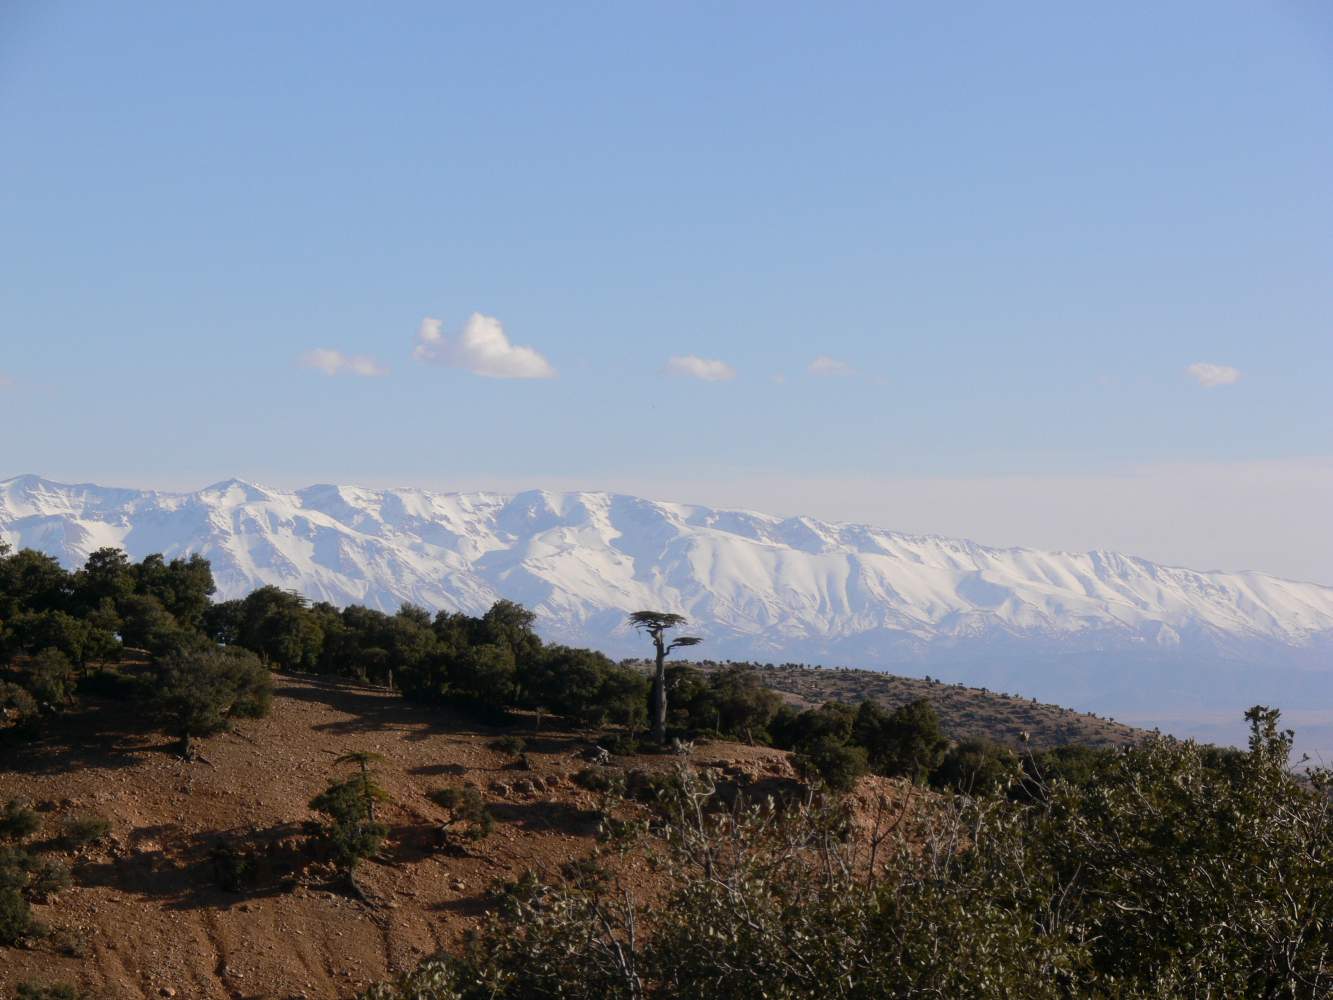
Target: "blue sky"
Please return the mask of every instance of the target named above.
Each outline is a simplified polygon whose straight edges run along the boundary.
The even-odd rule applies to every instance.
[[[588,487],[862,520],[1007,544],[1121,548],[1206,568],[1248,566],[1333,583],[1333,280],[1333,14],[1320,3],[851,5],[741,4],[109,4],[15,0],[0,7],[0,417],[8,428],[0,476],[32,471],[60,479],[188,489],[234,474],[282,486],[331,481],[455,488]],[[413,357],[424,319],[439,336]]]

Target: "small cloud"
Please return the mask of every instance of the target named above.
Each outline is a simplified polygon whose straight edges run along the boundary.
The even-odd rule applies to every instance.
[[[815,358],[808,367],[809,374],[820,376],[849,376],[855,374],[855,369],[848,363],[826,356],[822,355]]]
[[[771,376],[771,381],[776,384],[781,385],[786,383],[787,379],[785,373],[776,373]]]
[[[0,373],[0,389],[5,389],[10,387],[14,384],[12,378],[4,373]]]
[[[443,337],[441,320],[428,317],[422,320],[417,334],[413,357],[417,361],[464,369],[474,374],[495,378],[543,379],[556,377],[556,371],[535,348],[511,344],[500,323],[496,318],[473,312],[467,321],[460,335],[453,339]]]
[[[303,367],[315,369],[328,376],[346,374],[365,377],[383,376],[388,370],[372,358],[367,356],[346,355],[336,349],[326,348],[317,348],[304,353],[299,360]]]
[[[695,378],[706,381],[725,381],[735,378],[736,372],[730,365],[720,360],[702,358],[694,355],[672,356],[663,368],[663,372],[670,375]]]
[[[1185,370],[1187,374],[1204,387],[1214,387],[1234,384],[1241,378],[1242,373],[1234,367],[1205,362],[1198,362],[1188,366]]]

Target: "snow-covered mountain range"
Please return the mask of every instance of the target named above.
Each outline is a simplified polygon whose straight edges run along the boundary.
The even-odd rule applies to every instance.
[[[73,567],[98,546],[121,546],[131,555],[201,553],[211,561],[221,598],[271,583],[338,604],[360,603],[392,611],[403,602],[477,613],[503,595],[535,609],[544,636],[622,654],[643,653],[641,640],[622,626],[627,611],[647,608],[679,611],[707,641],[705,656],[869,665],[984,684],[1103,710],[1149,705],[1230,703],[1244,697],[1298,698],[1333,707],[1333,588],[1250,572],[1195,572],[1109,552],[1067,553],[991,548],[961,540],[909,535],[867,526],[661,502],[605,493],[445,493],[316,485],[290,493],[232,479],[186,494],[61,484],[24,475],[0,483],[0,539],[43,550]]]

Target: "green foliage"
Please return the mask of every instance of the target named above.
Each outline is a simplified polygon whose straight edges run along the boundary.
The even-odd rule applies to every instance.
[[[0,841],[11,842],[25,840],[40,829],[42,823],[37,813],[19,799],[9,799],[0,813]]]
[[[58,649],[49,647],[40,652],[28,662],[24,684],[37,702],[54,706],[64,705],[72,698],[76,682],[76,675],[68,657]]]
[[[36,718],[39,712],[38,702],[25,688],[11,682],[0,681],[0,722],[11,721],[21,726],[26,725]]]
[[[45,858],[34,861],[30,864],[27,891],[28,896],[35,900],[44,900],[52,898],[69,887],[72,881],[68,866],[56,859]]]
[[[1022,770],[1020,759],[1013,750],[982,739],[968,739],[948,749],[937,768],[929,775],[930,784],[935,787],[973,795],[989,795],[1004,791],[1019,780]]]
[[[208,648],[175,654],[165,659],[158,667],[153,706],[158,717],[169,730],[188,744],[191,739],[223,731],[234,717],[260,717],[268,713],[272,696],[272,682],[268,671],[254,655],[244,650],[229,648]]]
[[[658,889],[645,909],[614,884],[573,871],[555,885],[531,879],[512,887],[464,951],[426,966],[449,998],[602,997],[818,998],[965,997],[971,1000],[1068,1000],[1073,997],[1168,1000],[1191,997],[1321,1000],[1333,994],[1333,805],[1326,791],[1333,774],[1315,771],[1306,781],[1286,771],[1291,742],[1272,710],[1258,706],[1248,714],[1253,734],[1246,754],[1218,756],[1208,748],[1156,735],[1135,749],[1093,762],[1096,781],[1024,777],[1044,788],[1018,802],[1004,795],[913,796],[906,811],[858,829],[846,800],[718,809],[706,776],[686,773],[659,800],[666,847]],[[416,994],[386,984],[374,1000],[406,1000]],[[968,751],[998,757],[984,745]]]
[[[145,650],[155,656],[165,655],[176,649],[185,641],[186,633],[156,597],[145,594],[133,594],[123,600],[118,608],[122,621],[121,636],[126,646]]]
[[[17,944],[23,939],[35,933],[40,928],[32,915],[30,907],[18,890],[0,884],[0,946],[11,946]]]
[[[451,665],[449,676],[449,690],[452,697],[472,704],[476,707],[498,709],[513,703],[517,690],[517,668],[513,651],[507,646],[497,643],[487,643],[468,648]]]
[[[73,985],[66,983],[42,984],[31,981],[26,981],[19,984],[15,996],[16,1000],[82,1000],[83,994]]]
[[[494,828],[494,819],[486,805],[480,791],[474,786],[469,785],[461,788],[446,788],[433,791],[429,796],[432,802],[449,812],[449,819],[440,827],[444,840],[453,839],[455,827],[463,828],[466,839],[481,840],[490,835]]]
[[[388,827],[376,820],[375,803],[386,800],[388,796],[369,766],[380,759],[378,755],[367,753],[352,753],[339,758],[339,763],[353,763],[358,769],[357,773],[345,780],[332,782],[325,791],[311,800],[309,807],[327,817],[324,836],[352,886],[354,871],[360,861],[377,853],[388,833]]]
[[[61,839],[68,847],[77,848],[91,845],[101,841],[109,834],[111,826],[110,821],[105,817],[95,813],[79,813],[68,817],[61,823]]]
[[[32,896],[32,872],[35,866],[34,860],[24,851],[10,847],[0,847],[0,946],[14,945],[25,938],[39,933],[41,928],[32,915],[29,901]]]
[[[678,665],[666,670],[667,686],[671,708],[669,717],[673,726],[690,733],[706,732],[753,742],[767,742],[770,738],[769,728],[782,703],[776,694],[764,686],[758,671],[744,667],[730,667],[707,673],[690,666]]]
[[[254,883],[258,867],[258,859],[253,851],[231,841],[222,841],[216,845],[210,853],[210,859],[214,881],[218,887],[228,892],[242,893]]]
[[[453,962],[443,959],[433,959],[422,963],[415,970],[405,973],[390,983],[376,985],[359,995],[357,1000],[462,1000],[476,996],[475,988],[464,980],[465,973]]]
[[[798,773],[807,780],[819,780],[832,791],[843,793],[850,791],[855,787],[857,778],[866,773],[868,768],[867,755],[864,748],[837,740],[830,735],[824,734],[808,738],[800,744],[794,763]]]
[[[491,747],[496,750],[516,757],[524,753],[527,748],[527,741],[521,736],[510,734],[497,738],[491,742]]]
[[[648,682],[642,674],[618,665],[602,654],[591,650],[551,645],[543,649],[526,662],[519,679],[524,694],[523,701],[529,706],[548,710],[586,727],[600,727],[609,721],[623,724],[633,730],[643,725]]]
[[[625,773],[618,769],[603,767],[588,767],[580,770],[573,775],[572,781],[581,788],[600,793],[622,794],[625,787]]]

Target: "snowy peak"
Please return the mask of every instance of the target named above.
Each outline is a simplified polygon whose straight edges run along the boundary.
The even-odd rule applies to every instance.
[[[196,551],[211,559],[222,597],[237,596],[266,583],[296,589],[317,600],[395,608],[404,602],[476,613],[502,595],[531,605],[548,637],[627,651],[634,639],[620,627],[627,609],[666,607],[687,614],[720,654],[810,659],[843,656],[874,664],[925,656],[930,648],[987,638],[1036,648],[1173,649],[1202,641],[1232,656],[1252,642],[1294,649],[1317,647],[1333,634],[1333,589],[1251,573],[1196,572],[1110,552],[1066,553],[990,548],[962,540],[902,534],[868,526],[670,503],[599,492],[447,493],[320,484],[289,493],[233,478],[187,494],[56,484],[33,475],[0,481],[0,536],[13,545],[41,548],[73,567],[99,546],[120,545],[136,558],[158,550],[171,557]]]

